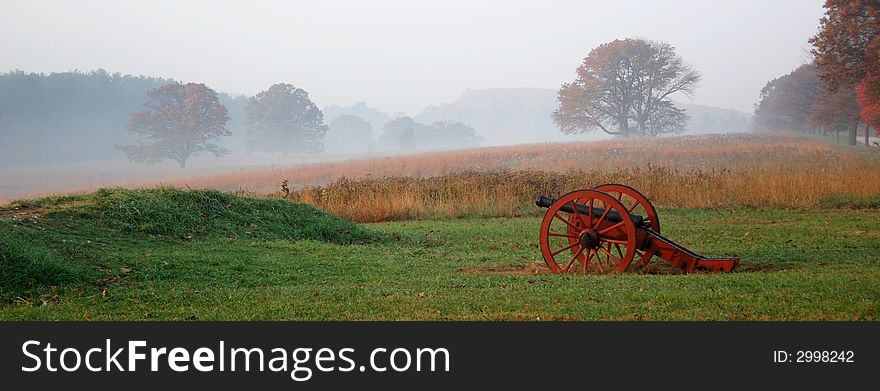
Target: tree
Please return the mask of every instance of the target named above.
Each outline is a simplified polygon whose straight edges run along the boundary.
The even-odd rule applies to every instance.
[[[245,119],[248,135],[248,143],[251,148],[258,149],[268,152],[280,152],[284,154],[300,152],[319,152],[323,150],[322,141],[325,137],[329,127],[324,123],[323,114],[314,103],[310,100],[307,92],[292,85],[291,84],[277,84],[249,99],[248,103],[245,108]]]
[[[841,89],[852,90],[866,78],[880,77],[880,0],[825,0],[825,15],[820,21],[820,31],[809,41],[815,48],[811,51],[816,58],[816,63],[821,71],[821,76],[829,93],[834,94]],[[868,80],[861,87],[863,96],[880,96],[880,83],[873,83]],[[849,124],[849,143],[855,146],[859,122],[859,114]],[[866,145],[868,141],[868,134],[866,129],[865,138]],[[876,87],[878,91],[868,91]]]
[[[834,132],[839,140],[839,133],[850,131],[852,123],[858,123],[859,117],[859,109],[855,99],[855,92],[852,88],[840,87],[837,91],[831,92],[827,90],[823,90],[816,100],[808,120],[810,124],[821,127],[826,132]]]
[[[811,64],[805,64],[788,74],[767,83],[761,91],[759,103],[755,104],[755,113],[753,121],[753,128],[758,131],[773,131],[787,129],[798,131],[806,131],[808,127],[808,118],[811,114],[817,97],[823,92],[822,82],[819,78],[817,68]]]
[[[448,148],[463,148],[479,146],[484,139],[477,135],[475,129],[461,122],[455,121],[436,121],[432,123],[430,127],[432,131],[430,135],[434,137],[433,143],[443,145]]]
[[[383,133],[379,140],[382,145],[388,148],[396,150],[416,149],[416,128],[422,126],[411,119],[410,117],[405,116],[396,118],[383,126]]]
[[[337,117],[330,123],[325,144],[327,149],[337,152],[364,152],[370,150],[373,144],[372,135],[372,127],[369,121],[357,116],[345,114]]]
[[[114,146],[131,144],[136,141],[126,130],[132,113],[142,110],[148,92],[168,84],[171,80],[128,75],[110,74],[101,70],[86,72],[77,71],[46,74],[39,74],[16,71],[0,74],[0,143],[0,167],[8,168],[37,164],[60,164],[93,159],[112,159],[124,156]]]
[[[880,134],[880,77],[872,76],[863,78],[856,88],[857,101],[861,109],[861,119],[869,126],[875,128],[875,133]],[[866,131],[866,145],[868,136]]]
[[[821,75],[830,91],[836,91],[840,86],[853,85],[869,74],[876,74],[880,69],[878,50],[880,47],[880,0],[826,0],[824,7],[826,11],[820,22],[820,31],[808,41],[814,46],[812,53],[816,59],[816,65],[822,71]]]
[[[634,133],[645,135],[655,135],[680,131],[684,129],[688,118],[683,109],[676,108],[670,97],[677,93],[691,95],[701,78],[698,72],[684,62],[671,45],[642,39],[624,39],[606,43],[592,50],[577,70],[577,77],[574,82],[563,84],[558,93],[559,106],[552,117],[563,133],[577,134],[599,129],[607,134],[627,137]]]
[[[384,132],[379,141],[384,147],[395,150],[431,150],[465,148],[479,146],[483,139],[477,135],[474,129],[460,122],[452,121],[436,121],[430,125],[419,123],[405,116],[391,121],[383,127]]]
[[[342,107],[335,105],[325,106],[321,108],[323,114],[326,121],[331,122],[336,118],[342,115],[353,115],[361,118],[369,122],[373,130],[381,130],[383,125],[394,119],[389,114],[369,106],[364,102],[358,102],[350,106]]]
[[[184,85],[175,82],[148,92],[149,99],[142,111],[132,114],[129,120],[129,131],[141,138],[140,144],[116,147],[126,153],[130,160],[137,162],[157,163],[167,159],[175,160],[183,170],[188,158],[193,155],[205,152],[212,153],[216,158],[229,152],[211,142],[216,139],[232,134],[225,127],[228,120],[227,110],[219,101],[215,92],[203,84],[188,83]]]
[[[644,135],[655,136],[665,133],[679,133],[686,130],[687,124],[689,118],[684,109],[677,108],[671,101],[664,100],[656,103],[654,109],[646,114],[647,117],[640,123],[640,129]]]
[[[784,119],[779,115],[777,106],[776,91],[779,84],[779,78],[776,78],[766,83],[759,92],[759,101],[753,106],[755,108],[751,126],[756,131],[772,131],[785,129],[789,127]]]

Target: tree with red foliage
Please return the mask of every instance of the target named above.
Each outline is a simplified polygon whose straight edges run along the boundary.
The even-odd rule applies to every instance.
[[[181,169],[185,169],[187,159],[192,155],[204,152],[210,153],[217,157],[227,154],[228,151],[212,143],[215,139],[232,134],[225,127],[228,120],[226,107],[220,103],[215,92],[203,84],[189,83],[185,85],[178,83],[172,83],[148,92],[149,101],[144,105],[145,109],[132,115],[129,120],[129,131],[140,137],[141,141],[137,145],[117,146],[118,149],[126,153],[130,160],[137,162],[156,163],[169,159],[177,161]]]
[[[839,133],[850,131],[852,123],[858,123],[860,110],[855,100],[855,91],[851,88],[842,87],[833,93],[825,90],[818,96],[813,106],[808,122],[813,125],[821,127],[826,132],[834,132],[839,140]]]
[[[814,47],[813,53],[828,91],[835,92],[842,88],[851,89],[866,78],[880,77],[880,0],[825,0],[825,15],[820,21],[820,32],[809,40]],[[867,82],[861,87],[864,96],[880,96],[880,83]],[[850,143],[855,145],[858,121],[854,120],[850,125]],[[876,87],[877,91],[868,91]]]
[[[880,136],[880,77],[872,76],[867,76],[856,86],[856,93],[857,101],[861,109],[861,117],[864,122],[875,129],[875,132]]]
[[[834,90],[843,85],[854,85],[870,73],[877,73],[880,68],[878,50],[880,46],[880,0],[826,0],[824,6],[826,10],[825,15],[820,21],[820,32],[810,39],[817,65],[822,71],[822,78],[828,84],[829,90]]]

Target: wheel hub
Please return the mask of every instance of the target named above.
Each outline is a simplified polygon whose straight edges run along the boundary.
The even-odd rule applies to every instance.
[[[596,248],[599,244],[599,236],[597,232],[593,229],[584,229],[578,236],[578,243],[582,246],[589,249]]]

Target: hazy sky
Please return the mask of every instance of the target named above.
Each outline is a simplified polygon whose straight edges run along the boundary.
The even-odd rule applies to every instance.
[[[617,38],[642,37],[670,42],[704,77],[693,103],[733,108],[750,112],[760,89],[769,79],[789,72],[806,59],[807,39],[817,31],[822,0],[584,1],[452,1],[330,1],[158,1],[54,1],[0,0],[0,73],[16,69],[33,72],[104,69],[115,72],[167,77],[185,81],[202,82],[219,91],[251,95],[281,81],[306,89],[319,106],[364,101],[385,111],[416,114],[427,105],[452,101],[466,89],[497,87],[555,87],[574,78],[574,70],[592,47]]]

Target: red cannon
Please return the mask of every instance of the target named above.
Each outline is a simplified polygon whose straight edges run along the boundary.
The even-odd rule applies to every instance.
[[[617,184],[605,184],[592,189],[575,190],[556,199],[539,195],[535,202],[538,207],[548,208],[540,229],[540,247],[544,260],[554,273],[581,272],[617,273],[625,271],[632,265],[645,266],[655,255],[688,272],[703,271],[715,271],[730,272],[739,264],[739,258],[708,258],[693,252],[660,234],[660,222],[655,209],[644,195],[629,186]]]

